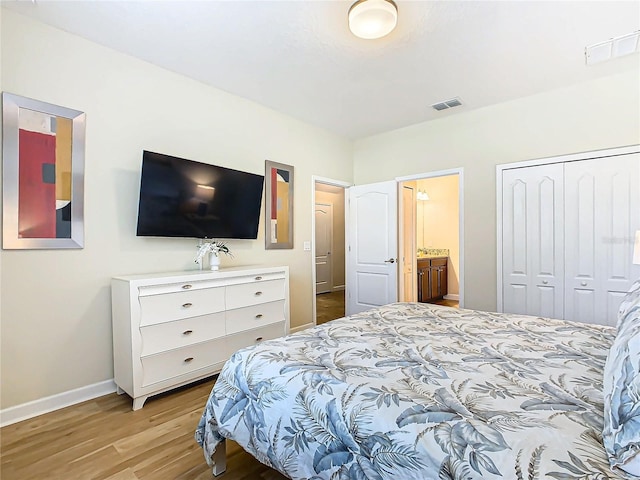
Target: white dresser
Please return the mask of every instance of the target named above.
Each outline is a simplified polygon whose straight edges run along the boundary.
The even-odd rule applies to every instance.
[[[289,267],[239,267],[213,271],[192,271],[116,277],[112,279],[112,309],[114,364],[114,379],[120,393],[125,392],[133,398],[133,410],[140,409],[148,397],[212,375],[220,371],[225,361],[237,350],[264,340],[280,337],[289,333]]]

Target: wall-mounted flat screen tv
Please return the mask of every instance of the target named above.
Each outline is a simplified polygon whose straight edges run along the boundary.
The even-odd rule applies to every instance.
[[[220,238],[253,239],[257,238],[264,181],[264,176],[148,151],[143,152],[137,226],[137,236],[176,237],[186,237],[203,239]]]

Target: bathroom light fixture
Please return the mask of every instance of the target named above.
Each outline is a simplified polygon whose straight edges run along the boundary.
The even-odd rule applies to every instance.
[[[417,194],[417,199],[420,201],[428,201],[429,199],[429,195],[425,192],[427,191],[419,190]]]
[[[388,34],[396,27],[397,21],[397,6],[393,0],[357,0],[350,8],[348,14],[349,27],[352,33],[358,37],[365,39],[375,39],[380,38]]]

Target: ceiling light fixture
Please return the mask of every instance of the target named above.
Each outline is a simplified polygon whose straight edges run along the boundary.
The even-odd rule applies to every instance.
[[[375,39],[380,38],[388,34],[396,27],[397,21],[397,6],[393,0],[357,0],[350,8],[348,14],[349,27],[352,33],[360,38],[367,39]]]

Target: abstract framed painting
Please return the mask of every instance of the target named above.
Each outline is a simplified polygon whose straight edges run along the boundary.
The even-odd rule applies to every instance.
[[[3,249],[61,249],[84,248],[84,172],[85,128],[85,114],[79,111],[4,92],[2,96],[3,126]]]
[[[265,227],[265,249],[293,249],[293,190],[294,168],[288,165],[266,160],[265,165],[266,216]]]

